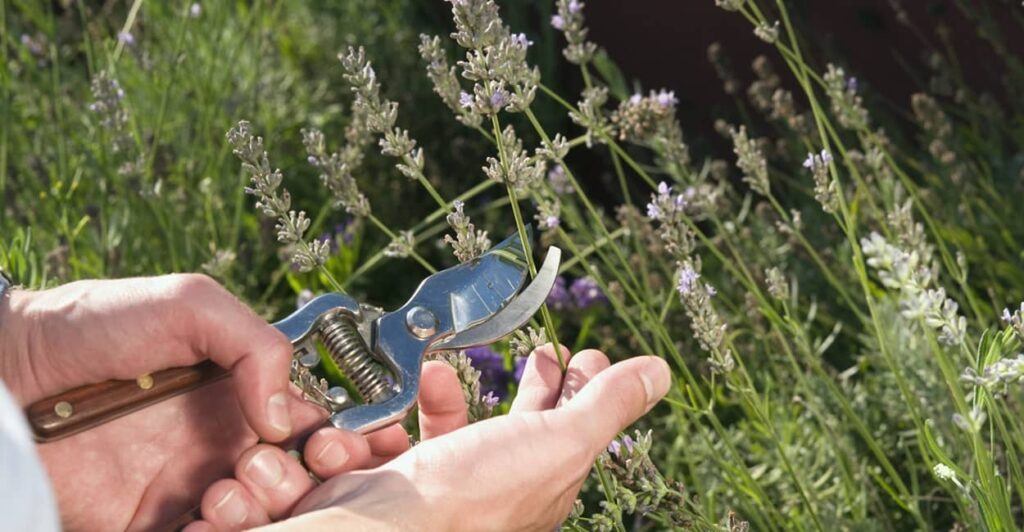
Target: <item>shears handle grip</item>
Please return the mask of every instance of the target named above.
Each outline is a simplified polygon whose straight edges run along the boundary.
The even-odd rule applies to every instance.
[[[131,380],[113,380],[81,386],[38,401],[26,408],[26,415],[37,442],[49,442],[73,435],[167,399],[219,380],[229,375],[228,371],[208,360],[192,366],[166,369]]]

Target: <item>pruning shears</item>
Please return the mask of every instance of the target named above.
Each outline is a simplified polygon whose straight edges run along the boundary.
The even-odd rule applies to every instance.
[[[389,313],[340,293],[328,293],[313,299],[285,319],[272,324],[291,341],[294,353],[289,378],[303,391],[304,399],[326,409],[330,425],[365,434],[398,422],[414,406],[419,389],[420,370],[426,355],[490,344],[521,328],[543,304],[556,279],[561,253],[557,247],[550,247],[539,271],[527,285],[528,265],[520,236],[509,237],[476,259],[427,276],[405,304]],[[191,367],[167,369],[132,380],[109,381],[80,387],[29,405],[27,413],[37,441],[52,441],[78,433],[226,376],[227,371],[208,361]],[[330,386],[323,375],[327,368],[339,370],[350,386]]]

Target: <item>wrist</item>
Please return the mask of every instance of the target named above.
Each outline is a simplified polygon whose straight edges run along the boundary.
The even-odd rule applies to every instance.
[[[29,310],[36,292],[10,287],[0,297],[0,378],[21,406],[39,398],[39,387],[36,377],[37,373],[34,367],[32,344],[39,338],[38,327]]]
[[[451,531],[444,506],[429,503],[412,480],[402,472],[384,466],[374,470],[351,472],[332,478],[316,489],[296,507],[292,518],[277,524],[280,528],[272,526],[271,530],[336,530],[340,528],[358,530],[387,531]]]

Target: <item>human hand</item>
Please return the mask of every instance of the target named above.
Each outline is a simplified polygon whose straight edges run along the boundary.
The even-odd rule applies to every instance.
[[[191,523],[185,531],[235,530],[269,524],[275,520],[288,517],[299,500],[315,488],[316,484],[298,462],[275,445],[259,444],[243,453],[235,467],[235,477],[215,482],[203,495],[201,507],[204,520]],[[409,449],[409,438],[401,426],[396,424],[364,436],[328,427],[322,428],[311,435],[304,446],[303,459],[310,472],[321,478],[331,478],[353,470],[369,469],[387,462]],[[452,368],[443,361],[427,361],[422,368],[418,401],[420,438],[430,439],[464,426],[467,422],[467,407],[459,380]]]
[[[69,438],[37,446],[55,490],[64,526],[68,530],[152,529],[164,525],[195,506],[203,489],[228,472],[240,453],[262,439],[279,442],[296,430],[323,422],[323,412],[302,400],[287,381],[292,349],[286,338],[208,277],[197,275],[171,275],[111,281],[82,281],[39,292],[13,291],[0,314],[0,377],[23,406],[66,389],[111,379],[129,379],[170,367],[188,366],[207,359],[232,370],[232,377],[160,403]]]
[[[334,476],[300,500],[301,494],[314,487],[299,464],[271,445],[248,452],[239,465],[239,479],[215,484],[203,499],[205,521],[192,524],[188,532],[235,528],[240,525],[219,520],[212,502],[231,489],[248,517],[243,526],[257,526],[275,516],[266,510],[271,503],[279,516],[294,505],[294,517],[272,526],[284,529],[331,529],[344,526],[366,529],[466,530],[550,529],[564,520],[595,458],[618,433],[649,409],[668,391],[671,380],[666,363],[654,357],[633,358],[610,367],[607,357],[595,350],[584,351],[571,358],[563,377],[550,346],[531,355],[510,414],[466,427],[466,409],[453,371],[440,365],[430,367],[435,381],[421,396],[421,427],[425,441],[380,468]],[[262,488],[244,477],[254,456],[273,461],[280,470],[278,487]],[[315,458],[308,464],[315,473],[320,466]],[[320,434],[322,440],[333,437],[327,429]]]

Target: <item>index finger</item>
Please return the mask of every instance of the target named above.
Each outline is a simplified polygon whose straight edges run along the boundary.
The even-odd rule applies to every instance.
[[[201,355],[230,370],[237,384],[238,398],[242,410],[250,426],[266,441],[281,441],[292,433],[292,422],[289,410],[288,378],[292,355],[292,346],[284,335],[257,315],[212,279],[203,275],[187,274],[176,277],[171,298],[175,306],[178,333],[197,355]]]

